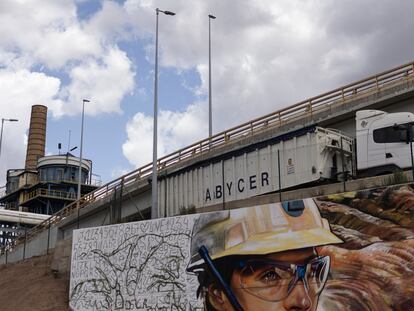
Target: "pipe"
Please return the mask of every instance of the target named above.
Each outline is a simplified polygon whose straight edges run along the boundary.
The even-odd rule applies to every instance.
[[[0,221],[15,223],[18,223],[35,225],[39,224],[46,220],[51,216],[49,215],[48,215],[33,213],[15,211],[0,209]]]

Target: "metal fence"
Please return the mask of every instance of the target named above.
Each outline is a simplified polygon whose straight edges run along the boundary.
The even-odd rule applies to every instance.
[[[63,191],[57,190],[51,190],[47,189],[39,188],[24,195],[23,202],[22,204],[32,199],[40,196],[45,197],[57,198],[62,199],[72,200],[76,199],[76,193],[72,192]]]

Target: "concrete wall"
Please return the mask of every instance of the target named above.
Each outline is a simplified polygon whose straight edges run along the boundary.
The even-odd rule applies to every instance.
[[[200,250],[204,249],[212,258],[216,269],[225,279],[236,300],[249,310],[263,306],[262,310],[287,308],[304,310],[310,308],[329,311],[346,310],[402,310],[411,310],[414,304],[413,283],[414,226],[412,204],[414,197],[413,184],[376,188],[359,192],[307,198],[286,204],[274,203],[259,203],[260,197],[245,208],[127,223],[109,226],[75,230],[73,237],[69,303],[74,311],[115,310],[204,310],[203,304],[206,298],[217,303],[218,309],[225,304],[227,294],[218,286],[211,290],[214,278],[206,264],[206,257],[198,256]],[[277,259],[286,263],[285,267],[277,265],[285,276],[292,264],[296,264],[292,277],[301,278],[301,270],[306,269],[302,282],[291,282],[289,292],[283,279],[267,277],[275,268],[270,269],[269,259]],[[309,290],[302,290],[306,279]],[[205,295],[196,295],[199,287]]]
[[[56,243],[58,239],[58,226],[51,226],[50,231],[48,230],[43,231],[25,243],[20,244],[13,249],[12,251],[7,253],[7,257],[5,254],[0,257],[0,264],[7,263],[17,262],[24,259],[47,254],[48,252],[55,248]],[[48,242],[48,237],[49,239],[49,245]]]
[[[135,194],[125,194],[122,199],[121,218],[126,218],[130,216],[138,213],[139,214],[148,209],[150,209],[152,201],[151,200],[151,193],[150,191],[146,191],[146,192],[134,195]]]
[[[151,191],[147,191],[147,186],[143,190],[134,185],[131,187],[125,187],[107,198],[91,204],[87,207],[80,210],[79,215],[79,225],[78,222],[78,216],[76,212],[64,219],[59,225],[59,226],[63,239],[71,238],[73,230],[80,228],[86,228],[118,223],[132,216],[136,216],[135,219],[143,219],[140,217],[144,215],[145,211],[149,209],[151,205]]]
[[[388,185],[395,184],[394,175],[379,176],[356,180],[352,180],[345,183],[337,183],[283,192],[281,195],[283,201],[307,198],[323,195],[340,193],[346,191],[354,191],[379,187]],[[20,244],[11,252],[7,254],[7,262],[16,262],[26,258],[47,254],[47,241],[48,231],[46,230],[26,242],[26,249],[24,252],[24,244]],[[248,206],[255,204],[265,204],[279,201],[279,193],[274,193],[266,195],[228,202],[224,204],[218,204],[199,209],[198,212],[206,212],[238,208]],[[58,241],[71,239],[74,231],[77,227],[76,215],[72,215],[66,220],[62,222],[59,226],[52,226],[50,231],[49,250],[54,249]],[[97,227],[110,224],[109,211],[110,206],[108,204],[101,206],[99,210],[91,207],[93,214],[89,213],[86,218],[80,213],[80,228],[84,228]],[[150,205],[150,196],[147,191],[131,197],[131,199],[123,201],[122,206],[123,218],[137,213],[137,207],[141,207],[139,211],[144,212],[144,207]],[[402,179],[407,182],[412,182],[412,177],[411,171],[406,171]],[[6,263],[6,254],[0,257],[0,264]]]
[[[92,215],[84,216],[80,212],[79,228],[85,228],[105,225],[110,224],[110,220],[107,209],[109,206],[105,205],[106,209],[101,209]],[[63,237],[63,239],[67,239],[72,237],[73,230],[78,229],[78,224],[76,215],[74,215],[69,222],[65,223],[64,228],[61,228]]]

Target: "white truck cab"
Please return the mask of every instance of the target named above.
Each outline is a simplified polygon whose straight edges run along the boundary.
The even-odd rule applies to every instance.
[[[356,112],[357,169],[359,173],[366,171],[374,175],[386,173],[390,173],[396,170],[411,167],[411,154],[409,141],[414,136],[408,131],[412,131],[412,124],[414,124],[414,114],[409,112],[393,113],[387,113],[383,111],[375,110],[364,110]]]

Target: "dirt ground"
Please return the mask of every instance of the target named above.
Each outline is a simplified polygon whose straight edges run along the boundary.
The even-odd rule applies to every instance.
[[[3,311],[13,311],[17,310],[22,311],[51,311],[60,310],[64,311],[69,310],[68,303],[68,297],[69,281],[67,277],[63,276],[56,276],[51,272],[50,266],[52,255],[28,259],[22,262],[4,265],[0,265],[0,309]]]

